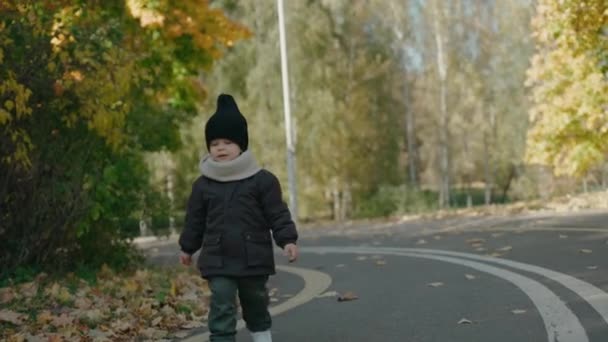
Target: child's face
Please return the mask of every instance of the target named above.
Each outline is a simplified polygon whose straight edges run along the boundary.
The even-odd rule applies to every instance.
[[[215,139],[211,141],[209,148],[210,148],[210,154],[213,160],[219,162],[232,160],[239,156],[241,152],[239,145],[232,141],[227,139]]]

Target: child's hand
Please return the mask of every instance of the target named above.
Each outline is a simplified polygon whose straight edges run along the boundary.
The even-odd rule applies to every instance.
[[[184,252],[181,252],[180,257],[180,262],[181,264],[186,266],[190,266],[192,262],[192,257],[191,255]]]
[[[293,244],[294,243],[289,243],[284,246],[284,253],[288,258],[290,263],[296,261],[296,260],[298,256],[298,249],[297,245]]]

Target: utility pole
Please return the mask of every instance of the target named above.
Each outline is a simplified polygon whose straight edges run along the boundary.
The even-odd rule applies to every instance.
[[[283,91],[284,115],[284,120],[286,136],[287,152],[287,162],[289,189],[289,193],[290,207],[293,214],[294,221],[296,221],[298,216],[297,203],[297,185],[295,173],[295,167],[296,161],[294,137],[293,136],[293,128],[291,118],[290,99],[288,71],[285,26],[284,19],[283,0],[277,0],[279,27],[281,62],[282,85]]]

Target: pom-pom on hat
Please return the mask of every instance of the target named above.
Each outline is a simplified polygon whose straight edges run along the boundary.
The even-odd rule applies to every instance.
[[[216,111],[207,122],[205,126],[205,137],[208,151],[210,146],[211,141],[215,139],[228,139],[238,144],[242,151],[246,151],[248,147],[248,135],[247,122],[245,118],[241,113],[233,97],[227,94],[219,94],[217,101],[217,107]]]

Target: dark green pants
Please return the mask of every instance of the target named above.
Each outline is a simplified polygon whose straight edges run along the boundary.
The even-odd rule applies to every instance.
[[[210,342],[221,341],[231,342],[235,341],[237,312],[236,299],[237,291],[243,315],[243,318],[246,323],[248,329],[252,332],[264,331],[270,329],[271,325],[271,318],[268,310],[269,298],[266,285],[269,276],[241,277],[227,277],[215,276],[208,279],[211,295],[210,309],[208,319],[210,334]]]

